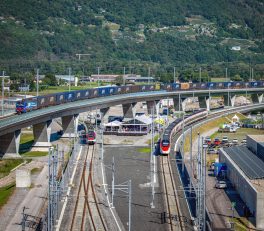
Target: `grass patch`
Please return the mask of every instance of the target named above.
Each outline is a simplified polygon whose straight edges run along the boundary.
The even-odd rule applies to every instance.
[[[237,140],[238,138],[239,143],[244,139],[246,138],[246,135],[264,135],[264,130],[262,130],[251,128],[239,128],[236,133],[230,133],[214,132],[216,133],[212,134],[211,139],[217,137],[221,139],[222,139],[223,136],[227,136],[231,141],[236,138]]]
[[[22,144],[32,141],[34,141],[34,138],[33,133],[22,133],[20,139],[20,144]]]
[[[48,154],[48,152],[33,151],[31,152],[27,152],[23,153],[23,157],[38,157],[47,156]]]
[[[243,119],[247,117],[242,114],[238,113],[233,113],[227,116],[224,116],[208,122],[197,127],[193,129],[192,136],[193,143],[197,138],[198,137],[197,133],[200,132],[198,133],[202,134],[213,129],[214,128],[219,128],[220,125],[226,123],[230,123],[230,122],[232,118],[235,114],[241,119]],[[184,151],[187,152],[189,151],[190,145],[190,137],[189,133],[186,137],[185,135]],[[216,133],[212,135],[217,135],[217,133]],[[216,136],[212,136],[213,139]],[[223,134],[225,134],[224,132]]]
[[[138,152],[145,153],[150,153],[151,149],[150,151],[150,147],[143,147],[145,148],[140,148],[139,147]]]
[[[211,81],[214,82],[224,82],[229,81],[229,77],[226,81],[226,78],[222,78],[221,77],[217,78],[211,78]]]
[[[240,218],[236,218],[230,219],[230,222],[232,222],[233,220],[234,224],[234,230],[239,231],[247,231],[249,226],[249,222],[246,218],[242,217]]]
[[[10,196],[11,196],[15,189],[15,183],[12,184],[8,186],[6,186],[2,188],[0,188],[0,208],[6,204]]]
[[[2,159],[4,160],[0,160],[0,178],[2,178],[8,175],[13,168],[14,168],[23,162],[25,160],[19,159]]]
[[[22,154],[29,152],[34,142],[34,138],[33,133],[22,133],[21,136],[20,140],[19,153]]]
[[[154,136],[154,143],[158,143],[157,142],[159,138],[159,135],[158,134]],[[151,139],[149,139],[146,143],[146,144],[151,145]]]

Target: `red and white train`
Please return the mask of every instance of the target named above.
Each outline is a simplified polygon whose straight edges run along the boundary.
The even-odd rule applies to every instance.
[[[173,122],[166,128],[160,140],[160,154],[167,155],[170,153],[171,149],[171,141],[173,136],[182,129],[182,128],[183,119],[181,118],[178,119],[177,119]],[[207,117],[208,113],[206,110],[200,110],[191,114],[184,116],[184,122],[185,126],[188,125],[189,125],[195,122],[203,119]]]

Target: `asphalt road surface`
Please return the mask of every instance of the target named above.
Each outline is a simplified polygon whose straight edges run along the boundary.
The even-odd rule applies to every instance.
[[[132,181],[132,204],[131,209],[132,213],[131,226],[131,230],[149,230],[156,231],[167,230],[167,224],[161,224],[160,214],[165,211],[163,207],[163,196],[162,187],[155,187],[155,198],[154,203],[155,209],[150,206],[152,199],[151,187],[146,184],[150,182],[150,153],[141,153],[137,150],[141,147],[130,146],[109,147],[111,146],[105,148],[105,154],[104,156],[105,164],[109,166],[112,162],[113,155],[115,159],[115,167],[116,171],[115,176],[115,185],[123,183],[131,179]],[[123,192],[116,190],[114,200],[114,205],[119,216],[126,229],[128,230],[128,196]],[[106,168],[107,183],[111,186],[112,179],[111,170]]]

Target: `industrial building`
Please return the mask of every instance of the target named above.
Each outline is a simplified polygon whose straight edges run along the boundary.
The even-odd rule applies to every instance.
[[[264,229],[264,136],[259,136],[247,135],[247,146],[236,146],[225,148],[220,149],[219,160],[221,163],[225,163],[227,167],[227,177],[231,182],[240,196],[247,206],[254,218],[255,222],[256,228],[260,229]]]

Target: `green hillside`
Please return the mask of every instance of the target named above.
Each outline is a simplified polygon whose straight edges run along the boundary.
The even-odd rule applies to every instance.
[[[264,33],[264,4],[262,0],[202,0],[198,1],[188,0],[167,0],[163,1],[151,0],[146,1],[138,0],[129,1],[119,0],[108,1],[104,0],[81,0],[77,1],[69,0],[44,1],[30,0],[1,0],[0,5],[0,67],[11,72],[21,70],[30,70],[38,66],[44,70],[62,72],[70,65],[74,67],[76,71],[86,72],[95,72],[96,66],[100,66],[104,70],[116,71],[125,66],[131,65],[139,71],[149,65],[153,67],[158,66],[175,66],[182,67],[188,64],[209,64],[229,62],[230,63],[238,62],[245,63],[262,64],[264,59],[264,47],[263,43]],[[80,62],[75,55],[80,53],[89,55],[81,57]],[[240,51],[230,50],[234,46],[240,46]],[[255,68],[261,72],[263,65]]]

